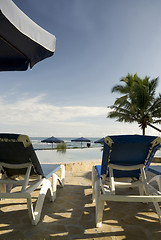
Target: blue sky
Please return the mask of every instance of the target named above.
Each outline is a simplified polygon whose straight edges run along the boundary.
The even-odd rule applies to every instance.
[[[161,76],[161,1],[155,0],[121,0],[54,0],[29,0],[25,1],[19,0],[14,0],[14,3],[35,22],[48,31],[57,37],[55,55],[35,65],[32,70],[24,72],[0,72],[1,85],[0,92],[0,107],[1,111],[0,118],[1,125],[0,126],[1,132],[9,132],[24,133],[30,136],[35,136],[78,137],[82,136],[87,137],[102,137],[109,134],[142,134],[137,124],[117,123],[115,119],[111,120],[106,118],[108,111],[107,107],[113,104],[115,99],[118,95],[111,92],[112,87],[119,83],[120,79],[128,73],[133,74],[137,72],[140,77],[148,76],[154,78]],[[147,129],[147,134],[159,134],[155,130]],[[161,92],[161,85],[159,82],[158,92]]]

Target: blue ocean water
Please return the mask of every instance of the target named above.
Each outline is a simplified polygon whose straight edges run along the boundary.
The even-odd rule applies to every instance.
[[[30,139],[32,142],[34,149],[45,149],[52,148],[52,144],[50,143],[42,143],[41,140],[48,138],[46,137],[30,137]],[[75,138],[67,137],[63,137],[59,139],[63,140],[66,144],[67,148],[81,148],[81,143],[79,142],[70,142],[72,141],[70,140]],[[101,145],[102,144],[97,144],[93,142],[95,141],[101,138],[102,137],[98,138],[100,137],[96,138],[89,138],[91,141],[91,147],[100,147]],[[82,142],[82,147],[87,147],[87,143],[86,142]],[[57,144],[53,143],[53,148],[57,148]]]

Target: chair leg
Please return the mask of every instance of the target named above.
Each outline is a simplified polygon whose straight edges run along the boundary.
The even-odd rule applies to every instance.
[[[110,182],[111,194],[113,194],[114,196],[115,192],[115,184],[114,180],[113,169],[111,165],[109,165],[109,170],[110,178]]]
[[[155,176],[151,179],[150,179],[149,183],[156,181],[156,182],[158,186],[159,191],[161,192],[161,175],[156,175],[158,176]],[[159,204],[160,203],[154,202],[153,201],[154,206],[159,218],[161,224],[161,210]]]
[[[96,227],[98,228],[102,226],[103,211],[104,209],[104,201],[103,200],[99,200],[98,203],[96,215]]]
[[[50,180],[45,179],[45,180],[41,188],[40,193],[37,200],[34,213],[35,217],[35,220],[34,225],[35,225],[39,222],[40,218],[43,205],[46,194],[49,189],[51,196],[51,198],[53,198],[53,194]]]
[[[57,180],[59,179],[57,175],[55,174],[53,174],[52,177],[52,190],[53,196],[52,200],[53,202],[56,198],[57,184]]]
[[[49,190],[52,198],[53,198],[53,194],[50,181],[46,179],[44,179],[39,195],[36,203],[35,210],[33,208],[32,200],[31,197],[30,193],[29,196],[27,199],[27,204],[29,216],[31,220],[33,225],[37,225],[38,221],[39,222],[41,214],[44,201],[47,191]]]
[[[161,224],[161,210],[158,202],[153,202],[155,209],[159,218]]]
[[[145,194],[144,189],[142,184],[140,185],[139,185],[138,189],[139,187],[139,193],[140,195],[144,195]]]
[[[92,169],[92,201],[95,202],[95,187],[96,177],[96,173],[95,166],[93,166]]]
[[[143,165],[140,169],[141,173],[141,181],[142,183],[143,184],[139,185],[139,191],[140,195],[149,195],[150,194],[147,182],[147,179],[144,169]]]
[[[64,187],[65,177],[65,167],[66,166],[62,165],[60,167],[61,172],[60,173],[60,179],[58,176],[57,179],[58,180],[61,187]]]
[[[6,184],[2,184],[1,182],[0,187],[0,192],[4,193],[3,192],[5,193],[6,191]]]
[[[35,217],[33,207],[31,196],[30,194],[30,197],[27,198],[27,205],[29,217],[31,220],[33,225],[35,225],[37,224],[34,224],[35,220]]]
[[[61,165],[61,177],[60,175],[61,183],[62,188],[64,186],[65,178],[65,166],[63,165]]]
[[[147,182],[147,178],[143,167],[139,170],[141,170],[142,181],[145,194],[145,195],[149,195],[149,193],[150,195],[148,186]]]
[[[52,187],[53,197],[52,201],[54,201],[56,198],[57,184],[57,179],[59,182],[61,187],[64,187],[65,177],[65,166],[63,165],[61,165],[61,169],[59,170],[61,170],[60,175],[60,179],[57,175],[57,174],[54,173],[52,176]]]
[[[156,181],[158,185],[159,190],[161,193],[161,175],[156,175],[158,176],[155,176],[151,179],[150,179],[149,183],[154,182],[152,181]]]
[[[104,206],[104,200],[101,199],[100,186],[100,181],[98,178],[95,183],[95,189],[96,205],[96,227],[101,227],[102,225],[102,221]]]

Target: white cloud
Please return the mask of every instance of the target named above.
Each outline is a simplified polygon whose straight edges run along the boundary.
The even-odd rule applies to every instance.
[[[6,101],[4,97],[0,97],[0,132],[9,132],[22,133],[26,134],[30,136],[49,136],[54,135],[58,137],[75,137],[79,136],[90,137],[102,137],[107,135],[116,134],[142,134],[142,133],[137,124],[119,123],[112,119],[107,119],[106,117],[109,109],[102,107],[76,106],[63,106],[63,107],[51,105],[52,104],[43,103],[44,95],[43,95],[32,98],[27,98],[17,101],[10,103]],[[159,133],[149,128],[146,132],[148,134],[156,135]]]
[[[77,128],[81,132],[80,128],[89,128],[88,125],[91,127],[89,122],[93,120],[98,117],[104,119],[106,119],[107,112],[107,108],[101,107],[76,106],[65,106],[61,107],[52,105],[51,104],[43,103],[44,96],[42,94],[41,96],[37,96],[33,98],[23,99],[10,103],[8,103],[2,96],[0,99],[0,109],[1,115],[0,113],[1,130],[2,132],[2,127],[6,131],[11,128],[13,132],[21,129],[21,131],[28,131],[32,134],[44,135],[48,135],[51,129],[55,131],[59,130],[59,135],[64,133],[66,131],[69,135],[70,128],[73,135]]]
[[[49,104],[42,103],[43,97],[44,96],[38,96],[36,97],[27,99],[23,99],[16,102],[11,103],[7,103],[2,97],[0,100],[0,112],[1,110],[0,118],[1,122],[5,121],[5,123],[12,124],[13,122],[19,124],[24,124],[32,122],[61,122],[74,120],[81,118],[91,117],[106,116],[107,112],[107,108],[101,107],[76,106],[70,106],[60,107]]]

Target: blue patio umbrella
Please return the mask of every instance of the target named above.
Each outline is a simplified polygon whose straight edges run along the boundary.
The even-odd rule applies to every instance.
[[[73,142],[81,142],[81,149],[82,147],[82,142],[91,142],[91,140],[83,137],[79,137],[81,138],[77,138],[70,140]]]
[[[41,140],[41,142],[48,143],[52,143],[52,149],[53,147],[53,143],[60,143],[65,141],[62,140],[57,138],[52,136],[52,137],[44,139],[45,140]]]
[[[104,138],[100,138],[102,139],[99,139],[93,142],[95,143],[99,143],[103,144],[104,142]]]

